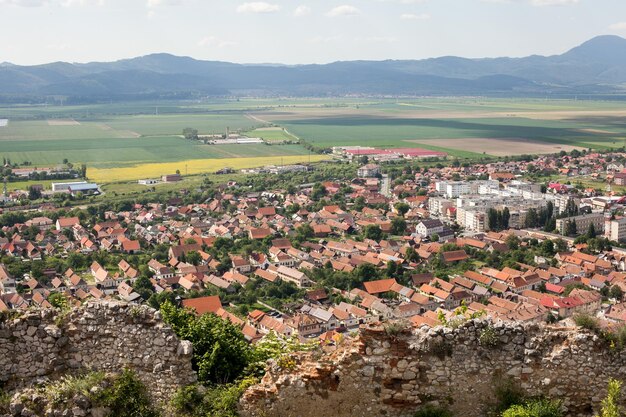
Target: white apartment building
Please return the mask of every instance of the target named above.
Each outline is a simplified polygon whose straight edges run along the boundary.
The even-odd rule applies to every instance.
[[[626,241],[626,217],[612,220],[610,218],[606,219],[605,224],[605,230],[604,234],[605,238],[614,241]]]

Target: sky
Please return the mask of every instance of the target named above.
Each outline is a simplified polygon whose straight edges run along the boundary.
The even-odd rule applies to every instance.
[[[293,64],[324,63],[345,60],[419,59],[451,55],[471,58],[559,54],[597,35],[612,34],[626,37],[626,0],[279,0],[257,1],[233,0],[0,0],[0,61],[28,65],[59,61],[76,62],[109,61],[163,52],[203,59],[247,63],[276,63]]]

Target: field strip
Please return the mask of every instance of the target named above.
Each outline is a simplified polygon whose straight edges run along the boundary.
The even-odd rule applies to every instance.
[[[502,113],[502,115],[510,117],[518,117],[541,120],[561,120],[581,118],[591,118],[598,117],[596,118],[613,117],[626,117],[626,110],[566,110],[562,111],[541,111],[537,112],[529,111],[517,111]]]
[[[47,122],[49,126],[77,126],[81,125],[80,123],[72,118],[67,118],[69,119],[48,119]]]
[[[90,180],[100,183],[131,181],[147,178],[156,178],[166,174],[171,174],[178,170],[182,173],[194,174],[211,173],[223,168],[228,167],[235,169],[253,168],[268,165],[306,163],[310,161],[315,162],[332,159],[327,155],[293,155],[287,156],[252,157],[246,158],[201,159],[187,160],[175,162],[139,164],[135,166],[115,168],[88,168],[87,174]]]
[[[114,129],[108,125],[104,123],[97,123],[96,126],[97,126],[101,129],[105,131],[110,131]]]
[[[245,114],[245,117],[251,120],[256,121],[260,123],[267,124],[271,124],[272,122],[264,120],[254,115],[250,114],[246,113],[248,114]]]
[[[583,133],[588,133],[606,135],[619,135],[619,133],[600,129],[591,129],[587,128],[589,129],[576,129],[576,131]]]
[[[469,151],[476,153],[483,153],[495,156],[500,156],[530,154],[542,154],[557,153],[563,150],[568,152],[575,149],[581,150],[585,148],[563,144],[557,144],[520,138],[459,138],[457,139],[425,139],[407,140],[406,142],[415,143],[425,145],[434,145],[440,147],[454,150]]]

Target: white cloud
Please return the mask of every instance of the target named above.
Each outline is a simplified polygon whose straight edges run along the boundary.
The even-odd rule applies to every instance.
[[[237,8],[237,13],[271,13],[276,12],[280,10],[280,6],[276,4],[272,4],[265,2],[250,2],[241,4]]]
[[[393,43],[398,41],[398,39],[394,37],[386,37],[372,36],[370,37],[359,37],[355,38],[356,41],[363,42],[388,43]]]
[[[105,4],[105,0],[64,0],[60,3],[62,7],[84,6],[93,5],[102,6]]]
[[[71,48],[71,45],[67,43],[54,43],[56,44],[51,44],[47,45],[47,48],[52,50],[59,51],[63,51],[67,50]]]
[[[147,0],[146,6],[149,8],[153,8],[161,6],[175,6],[180,5],[184,2],[181,0]]]
[[[0,0],[0,5],[11,5],[25,7],[40,7],[48,4],[50,2],[47,0]]]
[[[622,21],[624,22],[618,22],[609,26],[610,29],[616,31],[626,31],[626,21]]]
[[[215,36],[206,36],[196,43],[201,47],[213,47],[222,48],[237,45],[237,42],[223,40]]]
[[[424,3],[429,0],[378,0],[376,1],[383,2],[390,2],[404,4],[417,4]]]
[[[427,20],[431,18],[432,17],[428,14],[424,13],[419,14],[405,13],[399,17],[403,20]]]
[[[524,3],[539,7],[548,6],[565,6],[578,4],[581,0],[481,0],[482,2],[487,3],[503,4]]]
[[[296,17],[300,17],[308,15],[311,13],[311,8],[305,5],[299,5],[294,11],[293,15]]]
[[[342,5],[334,8],[330,10],[327,14],[327,16],[331,17],[348,16],[352,16],[360,14],[360,10],[357,8],[353,6],[349,5]]]
[[[337,41],[341,40],[341,36],[336,35],[334,36],[329,36],[325,37],[319,36],[312,38],[308,41],[311,43],[328,43]]]
[[[567,5],[571,5],[579,3],[579,0],[531,0],[530,3],[535,6],[542,6]]]

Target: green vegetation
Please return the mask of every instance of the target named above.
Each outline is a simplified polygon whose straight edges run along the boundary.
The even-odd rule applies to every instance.
[[[525,394],[521,387],[512,378],[501,375],[495,375],[493,380],[495,403],[492,408],[496,416],[501,416],[499,415],[513,406],[523,404],[525,400]]]
[[[103,407],[108,410],[106,417],[158,417],[160,414],[152,403],[146,388],[131,368],[126,368],[119,374],[106,374],[102,372],[91,372],[74,376],[68,375],[47,384],[36,387],[37,394],[47,398],[52,406],[69,410],[82,399],[87,399],[93,407]],[[31,403],[28,395],[21,400],[38,415],[44,415],[43,407],[44,403],[40,401]],[[11,399],[0,391],[0,411],[6,409]]]
[[[561,403],[560,401],[552,400],[541,399],[537,400],[532,400],[522,405],[514,405],[502,413],[502,417],[562,417],[563,413]]]
[[[301,344],[295,339],[280,339],[273,332],[254,345],[248,344],[239,328],[215,315],[209,314],[197,316],[190,311],[181,309],[166,301],[160,306],[164,321],[170,325],[178,336],[193,343],[193,354],[192,363],[197,372],[201,384],[182,388],[171,401],[171,405],[178,414],[191,417],[235,417],[237,413],[236,406],[239,398],[247,387],[257,382],[257,378],[263,375],[267,360],[276,359],[278,365],[284,368],[293,368],[296,362],[289,356],[294,352],[311,350],[315,348],[315,344]]]
[[[239,328],[215,315],[209,314],[198,316],[188,311],[177,308],[169,302],[165,302],[161,307],[163,318],[172,328],[181,339],[188,340],[193,343],[193,366],[198,373],[198,377],[201,382],[222,384],[232,382],[241,376],[246,368],[252,362],[252,349],[245,339]]]
[[[414,417],[453,417],[451,412],[445,408],[431,405],[427,405],[420,408],[414,415]]]
[[[618,380],[614,379],[610,379],[608,383],[607,395],[602,401],[602,406],[600,415],[596,417],[619,417],[623,416],[622,409],[619,404],[621,399],[621,392],[622,382]]]
[[[540,118],[545,112],[616,110],[616,104],[604,102],[476,99],[408,99],[401,102],[389,99],[303,99],[299,100],[261,99],[223,100],[216,99],[206,103],[164,102],[154,103],[123,103],[79,106],[25,106],[0,108],[0,112],[11,121],[0,130],[1,155],[17,163],[29,162],[36,166],[55,166],[65,159],[97,168],[123,167],[141,163],[172,162],[201,159],[267,156],[306,155],[309,148],[322,149],[340,145],[365,145],[381,147],[418,147],[444,151],[459,158],[488,159],[489,153],[456,146],[452,150],[440,141],[468,138],[516,138],[599,149],[621,145],[626,130],[616,117],[593,117],[582,115],[563,116]],[[228,129],[262,137],[271,143],[302,141],[302,145],[205,145],[197,141],[185,140],[181,132],[190,127],[199,134],[224,133]],[[531,112],[538,117],[527,118],[515,112]],[[425,139],[424,143],[410,142]]]
[[[258,381],[253,378],[245,378],[238,382],[233,384],[213,386],[208,388],[198,385],[194,385],[182,388],[175,394],[171,401],[171,405],[177,416],[188,417],[238,417],[237,406],[240,397],[247,388]]]
[[[65,404],[72,400],[75,396],[82,395],[91,399],[95,399],[91,391],[92,387],[100,386],[106,377],[105,372],[91,372],[83,375],[75,376],[67,375],[45,387],[46,396],[55,404]]]
[[[110,410],[108,417],[158,417],[159,413],[154,407],[149,397],[145,386],[130,369],[124,369],[121,375],[115,378],[111,386],[103,390],[99,397],[99,401]]]
[[[493,326],[489,325],[480,332],[479,339],[479,343],[483,346],[492,348],[498,345],[499,341],[499,337],[496,330]]]

